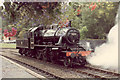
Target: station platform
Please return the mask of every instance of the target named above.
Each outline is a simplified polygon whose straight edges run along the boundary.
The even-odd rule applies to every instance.
[[[9,78],[27,78],[25,79],[29,78],[33,78],[35,79],[42,78],[46,78],[43,76],[39,75],[28,69],[10,60],[4,57],[0,56],[0,66],[1,64],[0,69],[0,79]]]

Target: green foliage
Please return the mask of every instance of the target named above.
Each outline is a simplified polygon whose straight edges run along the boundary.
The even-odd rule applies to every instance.
[[[12,43],[0,43],[2,49],[3,48],[15,48],[16,50],[16,44]]]
[[[80,29],[81,35],[81,39],[91,38],[92,39],[105,39],[107,34],[108,34],[109,30],[114,26],[115,22],[115,16],[116,16],[119,3],[117,2],[98,2],[96,3],[97,7],[96,6],[95,10],[92,11],[91,8],[88,7],[91,5],[91,2],[87,3],[75,2],[71,2],[68,7],[69,10],[64,13],[63,15],[68,16],[68,19],[71,20],[72,20],[72,27],[74,27],[78,29]],[[80,10],[80,14],[78,15],[77,16],[78,11],[77,13],[78,8]],[[95,3],[96,2],[93,2],[93,6]]]
[[[74,27],[80,30],[81,39],[105,39],[107,34],[108,34],[110,29],[114,26],[115,22],[115,16],[116,16],[119,3],[117,2],[96,2],[97,7],[93,10],[92,11],[89,7],[91,4],[91,2],[81,3],[83,2],[70,2],[68,6],[66,2],[62,4],[58,2],[20,2],[21,3],[15,2],[11,4],[10,2],[6,2],[4,3],[5,9],[0,8],[1,13],[0,14],[2,16],[3,20],[3,27],[8,29],[12,27],[16,27],[18,31],[17,36],[22,37],[22,35],[26,29],[28,29],[31,27],[35,27],[39,25],[40,24],[46,25],[54,23],[58,23],[60,19],[64,21],[67,19],[72,21],[72,27]],[[80,14],[78,16],[78,10],[80,10]],[[45,6],[48,8],[43,8],[43,6]],[[95,2],[92,3],[95,4]],[[46,6],[50,5],[49,6],[49,7]]]
[[[24,38],[26,33],[27,33],[28,29],[24,28],[19,32],[18,38]]]
[[[88,30],[86,26],[84,28],[83,26],[81,30],[80,28],[80,35],[81,39],[83,39],[87,36],[84,35]]]
[[[109,30],[114,26],[116,13],[117,13],[117,9],[118,5],[117,4],[119,3],[111,2],[109,3],[97,3],[97,6],[95,10],[93,11],[88,10],[88,11],[83,12],[82,17],[83,23],[82,21],[83,25],[87,26],[88,32],[85,34],[87,38],[91,38],[100,39],[105,38],[106,34],[108,34]]]
[[[19,35],[19,31],[20,32],[24,29],[22,28],[29,29],[31,27],[35,27],[39,25],[40,24],[47,25],[57,21],[57,15],[61,14],[60,13],[60,4],[62,3],[54,2],[19,2],[21,3],[16,2],[10,3],[12,2],[4,2],[5,9],[1,9],[1,13],[0,15],[2,16],[3,20],[3,27],[9,29],[10,27],[8,26],[14,25],[11,27],[16,27],[17,29],[17,36]]]

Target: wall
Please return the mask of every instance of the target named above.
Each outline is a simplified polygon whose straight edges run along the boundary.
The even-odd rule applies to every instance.
[[[104,40],[94,39],[92,40],[80,40],[80,45],[83,46],[86,50],[88,47],[89,46],[85,43],[88,42],[90,43],[90,47],[93,49],[95,49],[95,47],[99,46],[106,42],[108,40]]]

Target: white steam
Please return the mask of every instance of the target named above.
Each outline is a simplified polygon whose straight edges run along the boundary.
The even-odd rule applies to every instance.
[[[114,69],[114,70],[118,71],[118,23],[113,27],[112,28],[109,33],[108,36],[108,41],[100,46],[101,47],[96,47],[95,52],[94,54],[93,52],[94,56],[93,54],[91,58],[90,56],[87,60],[90,64],[103,67],[104,68]]]
[[[4,1],[5,0],[0,0],[0,6],[5,6],[3,5]]]

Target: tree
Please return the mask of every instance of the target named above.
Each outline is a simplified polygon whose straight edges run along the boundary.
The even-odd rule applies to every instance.
[[[118,5],[120,3],[116,2],[89,2],[84,3],[80,2],[72,2],[70,3],[69,4],[68,9],[64,12],[63,16],[64,15],[70,20],[72,20],[72,27],[74,27],[80,30],[81,35],[81,39],[89,38],[90,39],[105,39],[107,34],[108,34],[109,30],[114,26],[115,21],[115,17],[117,13]]]
[[[102,39],[106,37],[106,34],[108,34],[109,30],[114,26],[116,13],[117,13],[118,5],[118,3],[116,2],[112,2],[106,3],[108,2],[105,2],[101,3],[96,3],[97,5],[96,9],[93,11],[89,10],[85,11],[83,11],[82,18],[82,22],[83,20],[82,24],[86,26],[87,26],[88,31],[85,33],[85,34],[87,38]]]
[[[5,9],[1,10],[2,13],[0,13],[3,19],[3,24],[4,28],[9,28],[8,24],[9,25],[14,25],[11,27],[16,27],[18,32],[17,35],[19,35],[19,32],[22,31],[23,28],[28,29],[31,27],[35,27],[39,25],[40,24],[46,25],[54,23],[57,23],[62,20],[63,22],[66,20],[72,20],[72,27],[74,27],[80,30],[81,39],[105,39],[106,37],[106,33],[107,35],[109,31],[114,25],[115,20],[115,16],[116,16],[119,3],[117,2],[88,2],[84,3],[80,2],[70,2],[68,6],[68,3],[50,2],[23,2],[17,3],[19,2],[13,2],[12,4],[9,2],[5,2],[4,5],[5,5]]]
[[[1,12],[2,12],[1,14],[3,21],[3,26],[5,29],[9,29],[9,25],[12,25],[17,28],[18,32],[17,35],[19,35],[19,32],[24,28],[29,29],[31,27],[35,27],[39,25],[40,24],[49,25],[47,24],[52,24],[52,23],[57,21],[57,15],[61,14],[60,13],[59,8],[60,10],[60,4],[62,3],[54,2],[12,2],[14,3],[8,2],[4,2],[5,9],[2,9]]]

